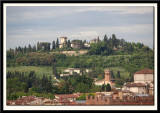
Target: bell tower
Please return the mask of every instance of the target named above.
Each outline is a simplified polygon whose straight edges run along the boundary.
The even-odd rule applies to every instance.
[[[105,80],[106,82],[110,82],[111,76],[111,70],[109,69],[105,69]]]

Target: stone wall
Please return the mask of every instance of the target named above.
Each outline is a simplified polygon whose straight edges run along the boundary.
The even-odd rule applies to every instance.
[[[154,100],[153,96],[144,97],[140,97],[136,96],[135,97],[131,96],[123,96],[123,99],[121,99],[118,97],[117,96],[114,100],[112,96],[106,96],[108,97],[104,96],[99,96],[101,97],[96,96],[94,97],[90,95],[89,94],[86,98],[86,105],[154,105]]]

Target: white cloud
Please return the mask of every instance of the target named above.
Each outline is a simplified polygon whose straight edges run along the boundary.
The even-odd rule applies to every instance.
[[[98,6],[100,7],[93,7],[79,8],[75,9],[75,12],[80,12],[93,11],[106,12],[104,11],[109,12],[113,12],[111,13],[116,12],[120,14],[140,14],[153,13],[153,7],[147,7],[143,6],[142,8],[142,6],[138,7],[139,6],[135,6],[127,7],[129,6],[124,7],[126,6],[113,7],[113,6],[102,7]]]

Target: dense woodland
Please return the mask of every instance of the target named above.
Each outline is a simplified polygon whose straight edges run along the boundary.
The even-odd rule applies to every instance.
[[[11,71],[7,71],[7,99],[12,100],[16,99],[20,96],[27,95],[34,95],[46,97],[50,98],[54,98],[54,94],[75,93],[73,92],[91,93],[97,91],[108,91],[113,90],[107,85],[99,86],[95,86],[93,82],[94,78],[103,79],[104,77],[104,68],[119,67],[129,74],[122,74],[122,70],[112,71],[112,78],[116,78],[116,86],[120,87],[125,83],[123,82],[128,82],[132,81],[132,74],[141,69],[146,68],[154,69],[154,53],[152,49],[145,45],[141,43],[133,43],[127,42],[123,39],[117,39],[114,33],[109,39],[106,34],[103,39],[104,40],[100,40],[96,43],[91,43],[91,46],[88,48],[84,47],[84,43],[86,43],[86,40],[74,40],[72,41],[78,43],[81,45],[79,49],[74,49],[70,47],[70,40],[68,40],[66,46],[63,48],[59,48],[59,42],[58,37],[56,41],[53,40],[52,45],[48,42],[37,42],[37,46],[28,45],[28,47],[20,47],[12,49],[7,50],[7,68],[11,68],[25,66],[47,67],[51,67],[52,74],[48,75],[42,74],[38,74],[31,70],[28,73],[20,72],[17,70]],[[60,75],[65,68],[80,68],[82,75],[76,73],[67,77],[60,77]],[[61,51],[65,51],[75,51],[77,52],[81,50],[87,50],[88,53],[76,56],[68,56],[64,54],[60,53],[55,53]],[[83,72],[86,67],[92,70],[91,72],[87,73]],[[56,81],[54,77],[61,81],[55,86]]]

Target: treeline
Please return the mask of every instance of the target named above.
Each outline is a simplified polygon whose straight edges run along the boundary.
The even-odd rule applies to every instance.
[[[88,42],[85,40],[72,40],[70,43],[70,40],[68,40],[63,48],[59,48],[59,42],[58,37],[56,42],[53,40],[52,44],[48,43],[50,42],[37,42],[37,48],[34,44],[33,48],[29,43],[28,47],[21,47],[19,46],[18,48],[12,49],[7,50],[7,58],[9,59],[13,59],[18,57],[19,56],[25,55],[27,52],[27,54],[30,52],[56,52],[66,50],[76,50],[85,49],[89,50],[88,55],[99,55],[103,56],[114,55],[122,55],[131,54],[139,52],[143,52],[154,51],[147,46],[141,43],[137,43],[131,42],[133,43],[127,42],[123,39],[117,39],[115,34],[112,34],[112,37],[108,38],[107,35],[105,35],[103,40],[101,41],[98,36],[96,43],[90,43],[90,47],[85,47],[84,44]],[[79,44],[78,48],[73,49],[72,47],[71,49],[71,43],[72,43]],[[50,46],[51,44],[51,48]]]
[[[14,71],[16,72],[9,72],[8,70],[7,75],[7,99],[10,100],[14,100],[20,97],[27,95],[44,96],[45,94],[45,97],[50,98],[54,98],[54,94],[58,92],[56,92],[56,87],[54,87],[52,81],[52,77],[50,76],[49,78],[44,75],[41,76],[43,77],[40,77],[36,76],[35,72],[34,71],[30,71],[30,72],[31,73],[27,74],[23,72]]]
[[[145,52],[152,51],[149,47],[144,45],[145,44],[139,43],[133,43],[127,42],[123,39],[117,39],[114,33],[112,36],[113,37],[108,38],[107,35],[105,35],[103,40],[101,42],[100,40],[96,43],[92,43],[88,53],[90,55],[103,55],[101,56],[108,55],[123,55],[132,54],[138,52],[142,52],[140,51]]]
[[[101,86],[95,86],[92,78],[86,75],[83,75],[81,76],[77,74],[62,78],[58,85],[53,85],[55,84],[51,81],[53,80],[52,76],[48,77],[47,78],[44,74],[40,77],[36,75],[34,71],[30,71],[30,73],[28,74],[21,72],[16,71],[14,72],[9,72],[8,70],[7,75],[7,100],[14,100],[20,97],[28,95],[32,95],[36,96],[49,98],[53,99],[55,94],[70,94],[78,92],[85,93],[90,93],[98,91],[104,91],[103,87]]]

